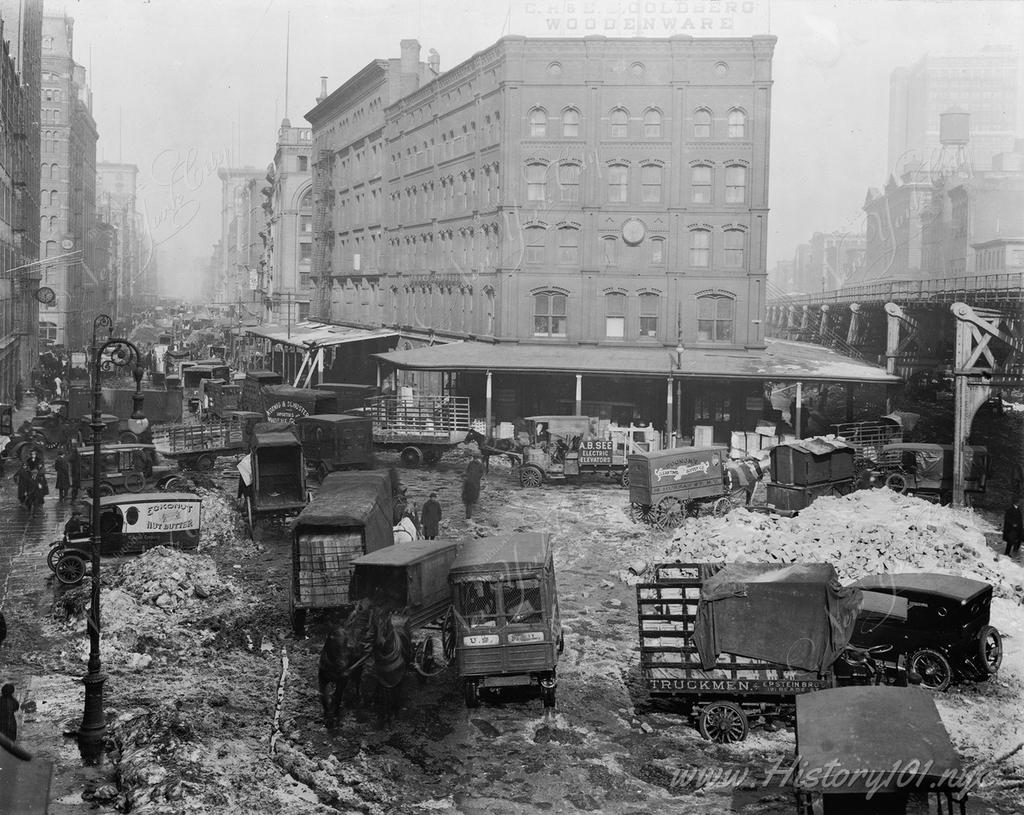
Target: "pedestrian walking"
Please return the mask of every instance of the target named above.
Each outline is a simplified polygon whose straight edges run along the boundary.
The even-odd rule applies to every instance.
[[[66,462],[70,476],[71,500],[77,500],[81,484],[80,460],[77,448],[72,441],[68,446],[66,457]]]
[[[1002,537],[1006,544],[1004,555],[1008,557],[1014,556],[1019,553],[1024,529],[1024,517],[1022,517],[1021,500],[1020,495],[1013,495],[1010,506],[1005,510],[1003,524]]]
[[[70,473],[64,453],[60,450],[54,462],[54,467],[56,479],[56,488],[58,492],[60,502],[66,499],[71,487]]]
[[[26,499],[27,506],[30,513],[30,517],[35,515],[37,510],[43,503],[45,497],[49,492],[48,483],[44,472],[41,468],[31,469],[30,481],[27,492]]]
[[[22,408],[24,396],[24,387],[23,380],[19,378],[15,387],[15,408],[19,410]]]
[[[421,512],[421,524],[424,538],[430,540],[436,539],[438,534],[440,521],[442,517],[442,511],[440,503],[438,502],[436,493],[430,493],[428,500],[424,503]]]
[[[0,733],[12,741],[17,741],[17,721],[15,715],[20,706],[14,695],[15,688],[13,684],[5,683],[0,691]]]
[[[463,480],[461,497],[465,508],[466,518],[470,519],[472,516],[473,505],[478,502],[480,491],[480,484],[478,479],[474,479],[468,472]]]
[[[26,507],[31,481],[31,470],[24,462],[13,478],[17,484],[17,491],[19,504]]]

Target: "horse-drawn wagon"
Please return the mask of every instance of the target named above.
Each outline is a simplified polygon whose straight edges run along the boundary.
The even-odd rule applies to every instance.
[[[305,464],[301,446],[295,436],[287,432],[256,433],[253,436],[250,452],[237,465],[240,476],[239,496],[242,501],[251,538],[255,536],[255,524],[262,518],[281,518],[298,514],[308,503],[306,484]]]

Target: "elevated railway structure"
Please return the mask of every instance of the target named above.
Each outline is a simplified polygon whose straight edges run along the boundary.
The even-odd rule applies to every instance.
[[[908,379],[924,372],[950,372],[954,379],[955,406],[954,451],[954,505],[963,504],[961,456],[976,412],[996,390],[1024,385],[1024,276],[1019,272],[907,281],[884,281],[811,294],[789,295],[769,290],[766,335],[815,343],[838,349],[845,354],[885,364],[887,372]]]

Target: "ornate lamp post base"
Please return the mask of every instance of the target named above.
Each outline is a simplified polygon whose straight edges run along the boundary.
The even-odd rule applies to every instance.
[[[103,690],[106,677],[104,673],[91,671],[84,676],[85,694],[84,715],[77,734],[79,749],[85,763],[97,763],[101,760],[104,751],[103,744],[106,732],[106,722],[104,710]]]

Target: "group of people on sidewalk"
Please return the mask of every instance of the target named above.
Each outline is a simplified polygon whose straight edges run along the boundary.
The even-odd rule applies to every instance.
[[[32,449],[17,472],[11,479],[17,482],[19,504],[28,510],[30,517],[34,516],[43,503],[50,491],[43,458],[37,449]],[[63,501],[69,497],[76,501],[80,487],[80,477],[77,451],[73,444],[68,444],[67,451],[59,449],[53,463],[59,500]]]

